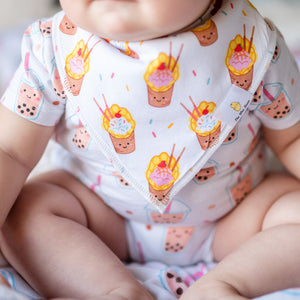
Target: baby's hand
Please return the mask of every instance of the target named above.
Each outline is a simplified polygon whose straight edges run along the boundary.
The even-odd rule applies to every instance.
[[[204,276],[192,285],[185,291],[180,300],[221,300],[219,299],[226,300],[242,300],[249,299],[239,295],[239,293],[233,287],[226,283],[221,281],[215,280],[211,278],[207,278]]]

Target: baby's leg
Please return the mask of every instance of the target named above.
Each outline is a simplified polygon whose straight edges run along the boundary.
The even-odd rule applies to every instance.
[[[143,299],[148,300],[153,299],[126,269],[120,259],[124,260],[128,258],[128,253],[124,220],[104,204],[100,198],[70,175],[63,171],[54,171],[38,177],[25,185],[5,224],[1,238],[1,249],[8,260],[33,287],[44,296],[48,298],[71,299],[107,299],[124,300]]]
[[[216,267],[187,290],[181,299],[188,300],[204,299],[202,300],[215,299],[231,300],[238,299],[250,299],[278,290],[300,286],[300,213],[300,182],[286,175],[276,174],[268,177],[231,213],[224,218],[217,224],[213,247],[213,251],[216,259],[221,261]]]

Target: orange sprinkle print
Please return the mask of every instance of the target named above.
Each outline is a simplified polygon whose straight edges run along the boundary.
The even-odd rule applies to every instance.
[[[214,209],[216,206],[217,205],[211,205],[207,208],[210,210]]]
[[[52,104],[56,106],[60,104],[60,102],[58,101],[54,101]]]
[[[168,127],[169,130],[174,124],[175,123],[171,123]]]
[[[242,11],[243,15],[246,16],[248,15],[246,13],[243,9]]]
[[[292,77],[291,84],[294,85],[295,81],[294,77],[293,79]]]
[[[152,226],[150,225],[148,225],[146,226],[147,230],[151,230],[152,228]]]
[[[129,91],[129,88],[127,84],[126,87],[127,91]]]
[[[132,215],[133,213],[131,211],[127,210],[126,213]]]

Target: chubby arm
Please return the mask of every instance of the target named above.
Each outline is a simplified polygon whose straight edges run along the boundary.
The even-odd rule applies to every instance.
[[[0,228],[1,228],[9,211],[18,195],[29,173],[40,159],[49,140],[53,132],[53,127],[48,127],[37,125],[13,113],[0,104],[0,118],[2,127],[0,131]]]
[[[300,180],[300,121],[297,124],[287,129],[281,130],[272,130],[265,127],[263,129],[265,140],[268,145],[286,168],[296,177]]]

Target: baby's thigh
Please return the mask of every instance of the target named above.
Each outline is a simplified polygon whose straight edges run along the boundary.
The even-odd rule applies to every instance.
[[[213,243],[213,251],[216,259],[220,260],[225,256],[237,248],[241,244],[259,232],[264,229],[264,224],[267,217],[273,209],[278,203],[282,203],[282,199],[300,190],[300,182],[289,175],[282,173],[271,173],[231,212],[219,221],[216,226],[216,230]]]
[[[37,224],[32,224],[32,220],[44,220],[43,216],[52,216],[61,217],[77,223],[90,230],[95,234],[118,256],[122,259],[127,259],[127,247],[125,226],[125,222],[122,217],[117,214],[103,202],[101,198],[70,174],[62,170],[55,170],[37,176],[31,179],[23,188],[8,218],[8,222],[15,224],[17,219],[23,224],[27,223],[35,230]]]
[[[60,186],[69,191],[74,195],[85,214],[85,226],[89,229],[101,239],[120,259],[127,259],[128,255],[126,230],[125,221],[123,217],[118,214],[108,206],[104,202],[99,196],[73,176],[65,171],[61,170],[56,170],[37,177],[37,180],[44,180],[54,184]]]

